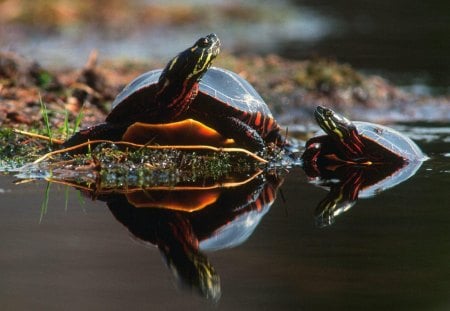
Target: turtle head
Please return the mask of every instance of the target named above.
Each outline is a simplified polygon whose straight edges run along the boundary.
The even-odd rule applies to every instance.
[[[194,45],[188,48],[170,60],[162,72],[159,79],[159,86],[158,95],[162,104],[169,106],[178,106],[180,101],[182,103],[187,100],[189,105],[190,100],[195,96],[199,80],[211,65],[216,56],[220,53],[220,39],[213,33],[197,40]]]
[[[318,106],[315,111],[315,118],[320,127],[335,141],[339,149],[350,158],[360,157],[363,153],[364,145],[355,125],[351,121],[328,108]]]

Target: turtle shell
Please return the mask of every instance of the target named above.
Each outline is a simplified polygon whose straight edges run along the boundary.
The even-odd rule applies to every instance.
[[[141,115],[149,109],[149,106],[151,110],[152,106],[147,102],[155,97],[157,89],[157,84],[160,75],[163,70],[161,69],[157,69],[145,73],[139,76],[124,88],[116,97],[112,104],[112,110],[106,119],[107,122],[116,123],[120,123],[126,121],[133,121],[133,115]],[[155,103],[153,108],[157,108]]]
[[[426,158],[420,149],[410,138],[399,132],[391,128],[384,126],[367,122],[354,121],[353,123],[356,127],[359,133],[364,139],[364,143],[371,142],[375,144],[366,152],[372,152],[377,146],[385,149],[405,160],[409,162],[414,161],[421,161]]]
[[[268,107],[264,101],[254,88],[247,81],[237,74],[231,71],[221,68],[213,67],[209,69],[200,82],[200,91],[204,94],[210,97],[226,106],[238,111],[252,114],[261,113],[268,117],[273,117]]]
[[[202,78],[199,84],[201,93],[223,104],[224,109],[231,108],[237,111],[246,112],[255,114],[259,112],[269,117],[273,117],[268,107],[264,101],[254,88],[244,79],[235,73],[222,68],[210,67]],[[128,107],[129,109],[135,105],[137,95],[148,97],[155,93],[154,85],[158,82],[162,69],[157,69],[145,73],[136,78],[119,93],[112,104],[113,111],[123,105]],[[205,107],[206,110],[211,107]]]
[[[186,114],[181,117],[182,119],[191,118],[198,120],[216,129],[219,117],[235,117],[255,129],[264,140],[269,134],[274,132],[278,133],[279,127],[267,105],[251,84],[235,73],[225,69],[212,67],[204,75],[199,84],[199,91]],[[162,70],[158,69],[143,74],[134,80],[118,94],[112,105],[113,109],[106,119],[107,122],[118,123],[129,117],[134,113],[142,119],[142,114],[149,109],[148,98],[153,98],[156,92],[156,85]],[[154,115],[155,120],[139,120],[143,122],[156,123],[164,122],[164,120],[159,120],[157,111]],[[274,139],[279,138],[276,134]]]
[[[279,127],[267,105],[255,89],[247,81],[237,74],[231,71],[221,68],[211,67],[202,78],[199,84],[199,93],[194,101],[191,105],[192,110],[205,113],[210,118],[214,118],[215,115],[236,117],[247,124],[258,132],[263,139],[274,130],[278,131]]]
[[[411,162],[424,161],[426,157],[415,143],[408,137],[392,128],[373,123],[358,121],[351,122],[356,126],[358,133],[364,144],[364,158],[370,161],[374,161],[384,163],[392,161],[401,162]],[[307,147],[312,144],[318,142],[322,143],[320,149],[326,152],[323,154],[337,154],[337,157],[343,160],[355,160],[349,159],[341,153],[334,140],[321,129],[311,140],[306,143]],[[309,161],[312,156],[309,152],[305,152],[302,157],[304,160]]]

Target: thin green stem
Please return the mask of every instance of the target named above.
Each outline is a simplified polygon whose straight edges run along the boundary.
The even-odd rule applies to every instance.
[[[51,145],[52,143],[52,133],[49,120],[48,111],[46,106],[42,99],[41,94],[39,94],[39,98],[41,109],[41,114],[44,120],[44,121],[46,128],[47,134],[50,140]]]
[[[73,133],[71,134],[75,134],[78,130],[81,123],[81,121],[83,117],[83,107],[81,107],[79,113],[76,118],[75,120],[75,124],[74,126]]]

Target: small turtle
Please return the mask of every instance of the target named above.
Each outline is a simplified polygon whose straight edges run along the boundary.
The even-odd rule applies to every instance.
[[[422,161],[426,158],[419,147],[409,138],[391,128],[367,122],[352,122],[328,108],[318,106],[315,111],[315,118],[320,127],[325,131],[325,135],[316,136],[307,141],[306,145],[306,149],[302,157],[304,164],[310,166],[311,164],[317,168],[322,165],[329,165],[330,163],[339,164],[374,165],[376,164],[395,163],[404,164],[417,161]]]

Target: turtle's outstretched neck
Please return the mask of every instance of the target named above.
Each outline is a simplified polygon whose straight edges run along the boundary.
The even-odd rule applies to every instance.
[[[126,125],[121,125],[109,123],[105,122],[79,131],[63,143],[63,148],[68,148],[88,141],[89,140],[105,140],[120,141],[124,132],[126,131],[127,127]]]

